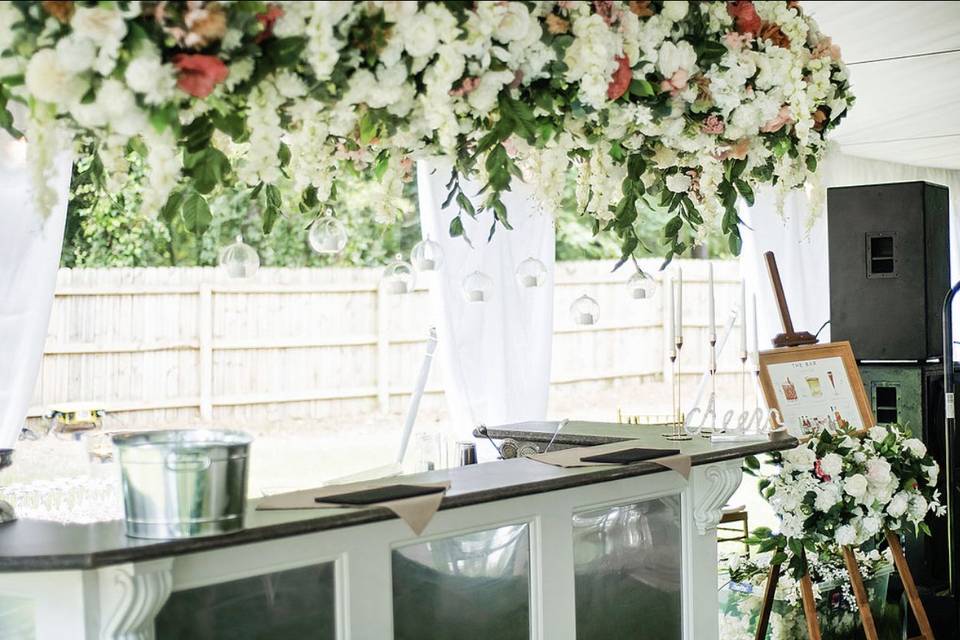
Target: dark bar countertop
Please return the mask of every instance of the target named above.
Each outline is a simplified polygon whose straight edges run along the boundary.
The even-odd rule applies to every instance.
[[[250,500],[244,530],[230,534],[201,538],[159,541],[128,538],[122,521],[91,524],[64,524],[23,519],[0,525],[0,571],[83,570],[128,562],[143,561],[258,542],[393,519],[396,515],[384,508],[360,509],[315,509],[280,511],[255,511],[256,501]],[[649,461],[620,466],[566,469],[520,458],[405,476],[405,482],[429,482],[448,481],[452,484],[441,505],[442,510],[614,480],[664,472],[663,467]],[[744,443],[713,443],[708,439],[698,437],[686,442],[671,442],[660,437],[664,427],[570,422],[561,432],[555,442],[570,445],[591,445],[629,439],[647,440],[641,445],[652,448],[677,448],[690,455],[695,466],[795,447],[796,439]],[[513,437],[523,441],[550,440],[555,423],[525,423],[506,430],[489,427],[492,438]],[[394,478],[384,480],[384,484],[395,482]]]

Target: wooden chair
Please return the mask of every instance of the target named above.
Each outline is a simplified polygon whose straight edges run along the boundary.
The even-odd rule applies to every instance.
[[[744,505],[727,505],[722,508],[720,522],[717,528],[717,542],[742,542],[748,557],[750,553],[749,545],[745,542],[749,535],[749,530],[748,515]]]

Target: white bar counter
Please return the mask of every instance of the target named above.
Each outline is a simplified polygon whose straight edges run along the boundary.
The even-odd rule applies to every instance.
[[[619,637],[648,637],[660,640],[715,640],[718,636],[716,527],[724,504],[740,484],[743,457],[794,446],[795,439],[750,444],[714,444],[703,438],[673,444],[661,438],[659,428],[619,426],[609,438],[646,439],[645,447],[679,449],[693,458],[690,481],[651,462],[604,468],[564,469],[521,458],[404,477],[407,482],[450,480],[451,486],[438,512],[419,538],[387,509],[339,509],[257,512],[251,500],[244,530],[235,534],[187,540],[153,541],[126,538],[122,522],[70,525],[23,520],[0,526],[0,638],[70,639],[309,638],[347,640],[455,638],[568,640]]]

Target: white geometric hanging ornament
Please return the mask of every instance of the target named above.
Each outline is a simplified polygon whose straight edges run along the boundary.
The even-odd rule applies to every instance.
[[[317,253],[327,255],[334,255],[340,253],[345,247],[347,240],[347,233],[343,224],[328,211],[326,216],[317,219],[311,224],[308,235],[308,242],[311,248]]]
[[[588,326],[597,324],[599,320],[599,305],[595,299],[585,294],[575,300],[570,307],[571,318],[576,325]]]
[[[539,260],[533,257],[529,257],[521,262],[518,266],[515,273],[516,281],[521,288],[539,288],[545,284],[547,277],[547,270],[544,264]]]
[[[636,300],[648,300],[655,295],[658,287],[657,281],[648,274],[642,271],[636,271],[628,280],[626,284],[630,298]]]
[[[242,235],[238,235],[235,242],[222,249],[218,258],[218,263],[226,272],[230,278],[249,278],[254,276],[260,267],[260,259],[255,249],[243,242]]]
[[[398,253],[394,260],[388,264],[384,271],[382,282],[385,291],[390,294],[404,294],[414,292],[416,278],[413,266],[410,263],[403,260],[401,255]]]
[[[471,303],[483,303],[490,300],[494,287],[493,280],[487,275],[479,271],[475,271],[465,277],[462,284],[462,289],[465,300]]]
[[[415,244],[411,252],[411,263],[418,272],[433,272],[439,270],[443,263],[444,255],[443,250],[440,244],[427,238]]]

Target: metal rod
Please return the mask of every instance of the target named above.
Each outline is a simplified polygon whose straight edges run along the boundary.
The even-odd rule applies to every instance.
[[[959,578],[956,555],[956,531],[955,494],[956,490],[954,474],[954,463],[956,427],[955,415],[952,308],[953,299],[960,290],[960,282],[956,282],[946,296],[943,305],[942,319],[943,327],[943,361],[945,404],[945,448],[944,452],[947,518],[947,534],[949,593],[955,596]]]

